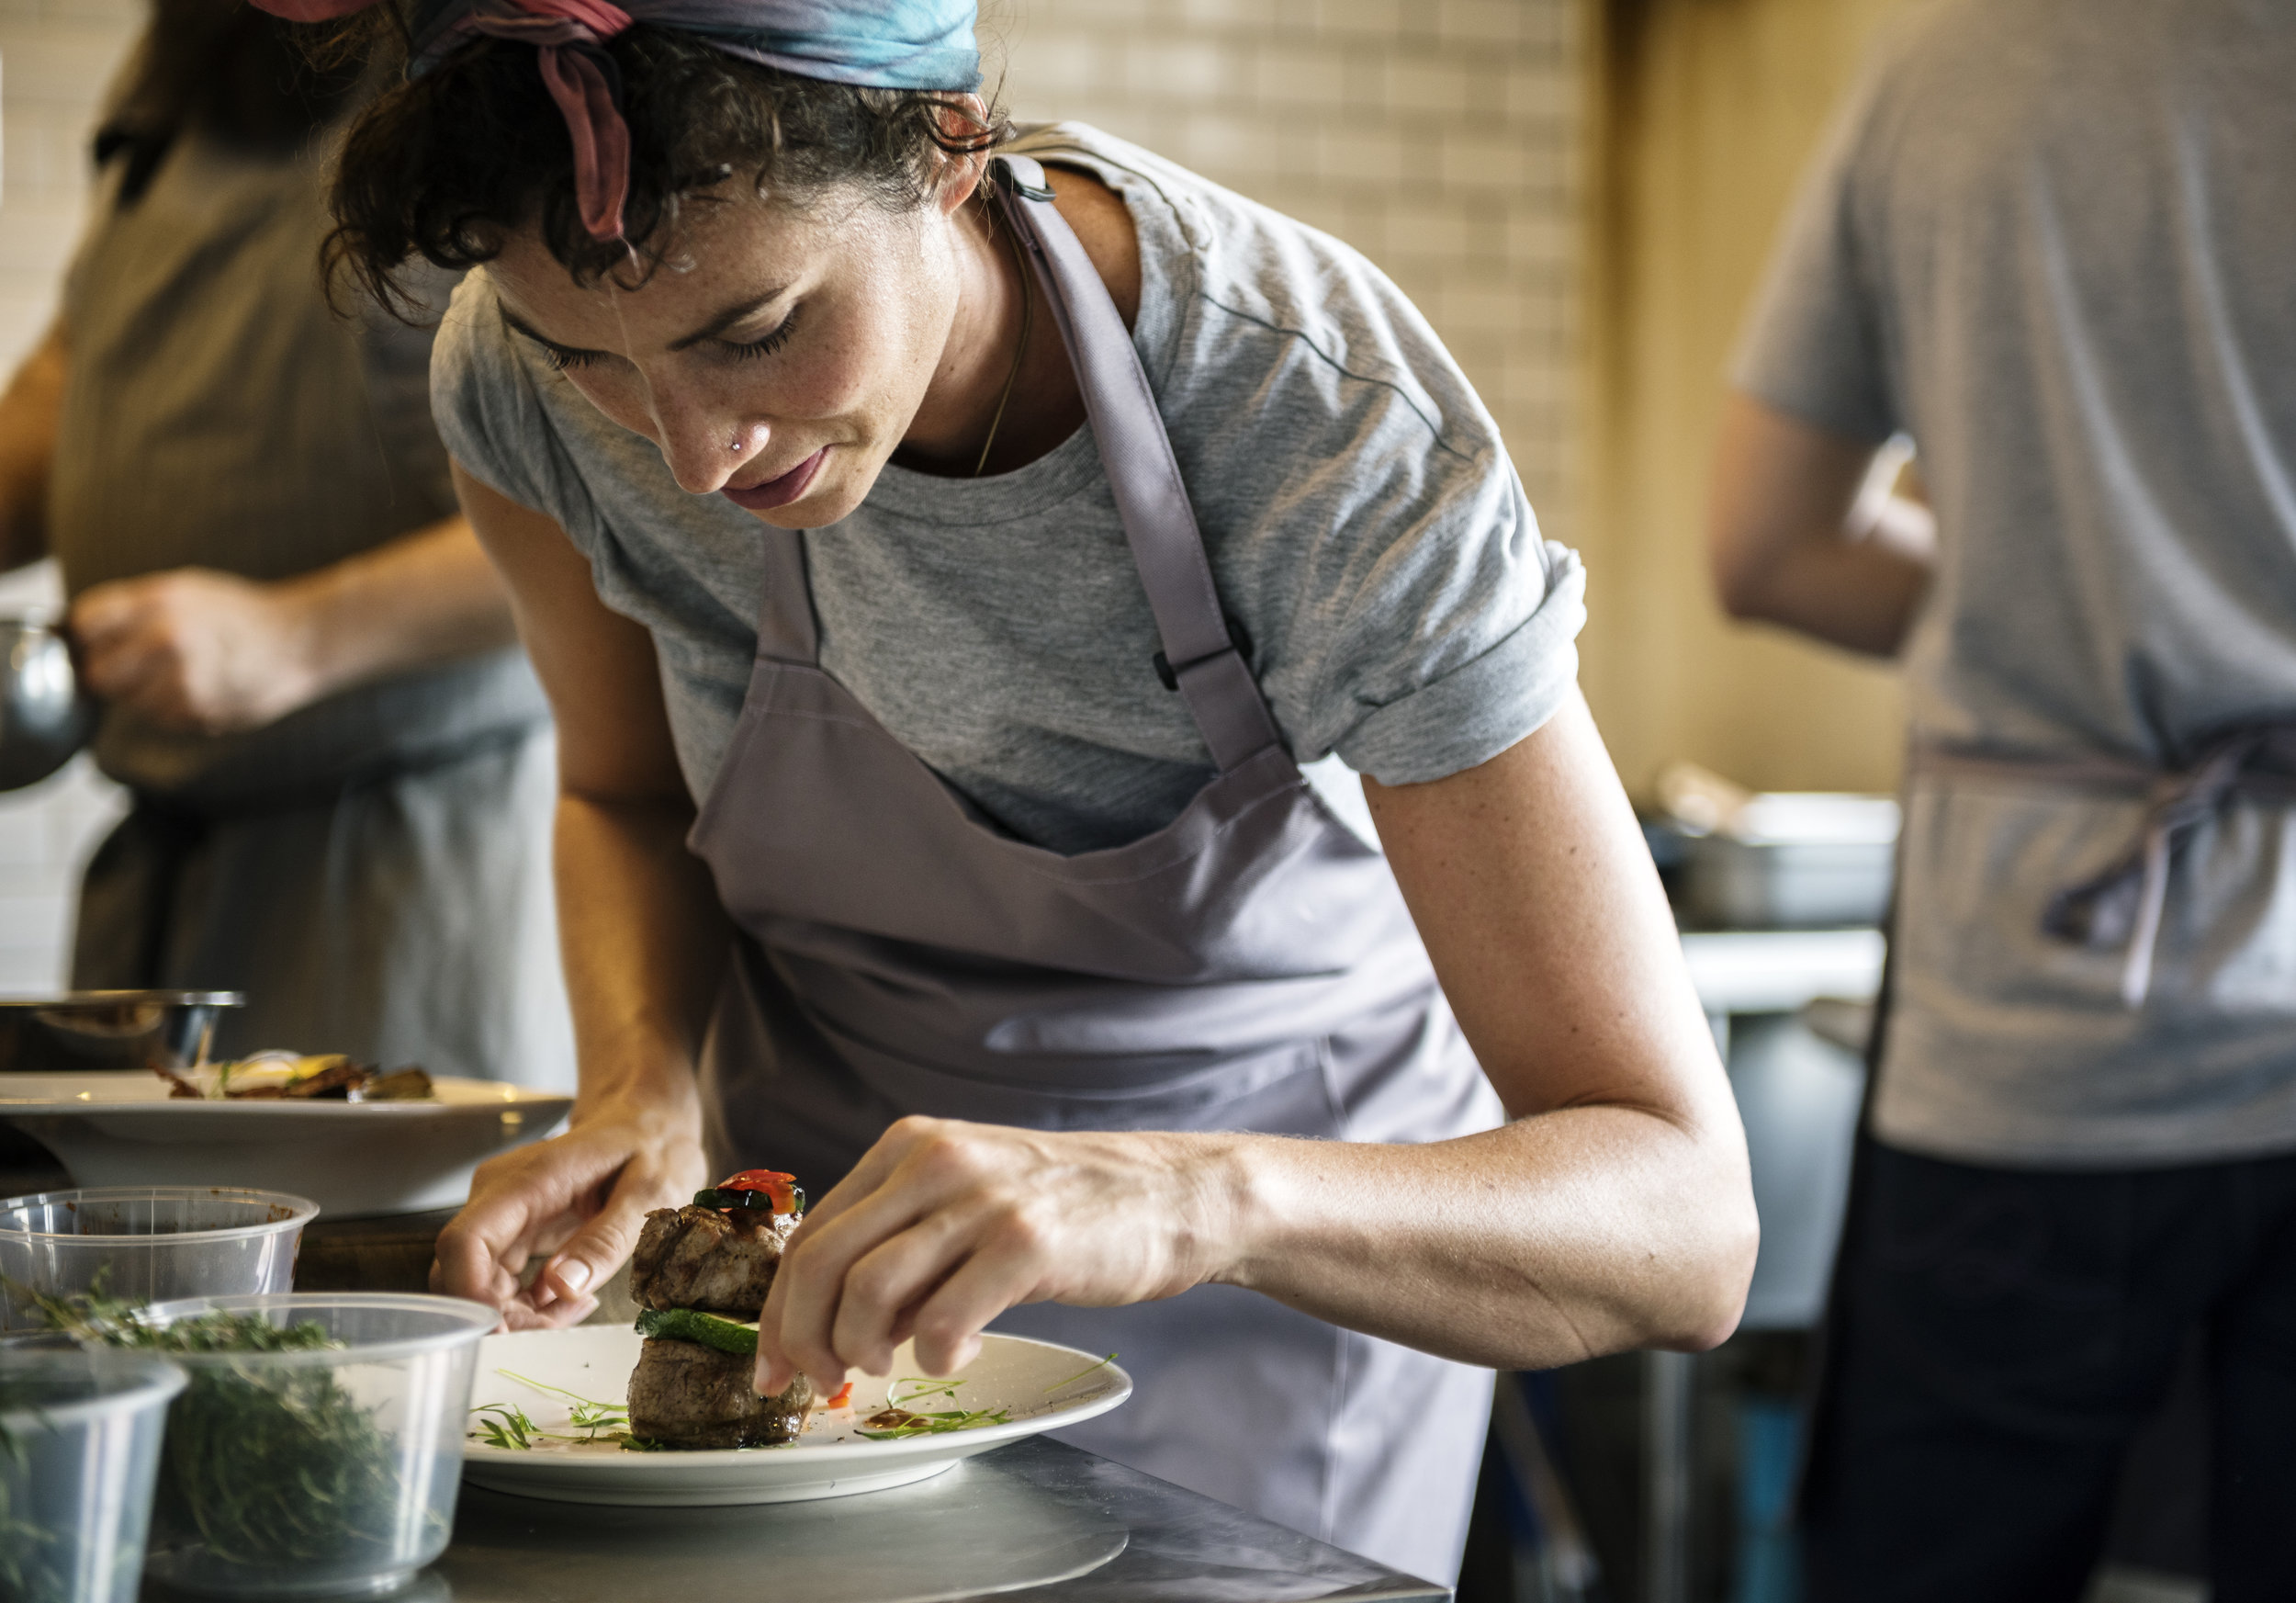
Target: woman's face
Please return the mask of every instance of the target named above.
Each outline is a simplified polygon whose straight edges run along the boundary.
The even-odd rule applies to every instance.
[[[912,211],[892,212],[852,191],[831,190],[799,207],[737,193],[689,199],[667,262],[638,289],[575,283],[532,230],[515,234],[489,270],[514,337],[532,341],[605,416],[654,442],[680,486],[694,494],[723,493],[771,524],[788,528],[823,527],[854,511],[911,426],[946,356],[962,293],[966,255],[956,209],[974,187],[968,177]]]

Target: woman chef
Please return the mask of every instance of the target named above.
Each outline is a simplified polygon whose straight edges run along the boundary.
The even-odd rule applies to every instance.
[[[1739,1129],[1639,836],[1573,683],[1582,578],[1570,553],[1542,543],[1491,422],[1425,325],[1371,267],[1339,244],[1086,127],[1010,132],[979,100],[970,3],[648,0],[629,16],[601,0],[421,0],[410,23],[414,73],[350,133],[335,193],[340,255],[381,284],[411,255],[472,267],[435,348],[433,406],[561,724],[558,874],[583,1087],[569,1133],[491,1164],[439,1248],[438,1286],[499,1302],[516,1325],[570,1321],[630,1249],[643,1215],[752,1160],[827,1188],[793,1244],[762,1320],[760,1381],[884,1370],[906,1337],[935,1372],[965,1362],[986,1325],[1123,1354],[1141,1395],[1076,1439],[1112,1456],[1414,1571],[1454,1573],[1485,1420],[1486,1365],[1541,1367],[1638,1345],[1705,1346],[1732,1328],[1755,1236]]]

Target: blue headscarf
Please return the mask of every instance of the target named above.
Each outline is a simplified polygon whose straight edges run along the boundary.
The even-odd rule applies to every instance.
[[[619,4],[582,4],[580,0],[422,0],[413,15],[414,72],[419,73],[473,32],[531,37],[535,28],[564,21],[586,28],[597,39],[609,38],[634,21],[681,28],[734,54],[803,76],[862,86],[971,92],[982,82],[974,32],[976,7],[970,0],[885,0],[865,5],[826,0],[619,0]],[[607,15],[619,12],[619,27]]]
[[[971,93],[981,82],[974,0],[415,0],[410,76],[424,73],[473,34],[523,40],[537,46],[540,74],[566,121],[573,149],[576,194],[584,226],[597,239],[621,238],[628,180],[629,136],[600,46],[636,22],[688,31],[726,53],[798,75],[857,86]],[[293,20],[310,22],[352,14],[376,0],[253,0],[260,8]]]

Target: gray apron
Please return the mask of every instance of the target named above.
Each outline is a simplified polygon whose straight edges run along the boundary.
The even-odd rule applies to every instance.
[[[547,706],[522,654],[512,649],[346,690],[258,729],[216,737],[154,728],[121,708],[106,709],[94,745],[99,767],[130,790],[131,813],[97,852],[84,882],[72,978],[76,986],[243,989],[250,1000],[219,1032],[219,1052],[284,1046],[430,1067],[434,1072],[571,1084],[571,1040],[555,947],[547,845],[555,789]],[[73,595],[96,583],[194,565],[268,582],[310,572],[407,534],[456,512],[445,457],[428,413],[429,331],[400,325],[373,309],[348,323],[325,304],[316,255],[325,227],[322,143],[286,158],[242,152],[195,132],[180,134],[141,196],[123,205],[114,166],[66,285],[69,371],[51,491],[51,542]]]
[[[768,527],[757,657],[737,730],[691,837],[743,934],[703,1057],[712,1158],[721,1168],[768,1161],[823,1189],[850,1168],[893,1119],[913,1112],[1042,1129],[1253,1131],[1347,1141],[1429,1142],[1494,1127],[1503,1115],[1446,1005],[1386,861],[1325,809],[1293,762],[1221,614],[1204,549],[1154,398],[1115,307],[1029,160],[1007,157],[997,201],[1031,256],[1081,381],[1092,426],[1175,678],[1220,773],[1169,826],[1123,846],[1064,857],[1006,834],[884,730],[855,696],[821,671],[801,535]],[[1040,1305],[1011,1311],[996,1327],[1100,1352],[1117,1349],[1140,1383],[1127,1406],[1067,1436],[1081,1446],[1409,1571],[1446,1580],[1456,1572],[1488,1416],[1490,1374],[1355,1333],[1233,1288],[1202,1287],[1165,1302],[1108,1310]],[[1412,1207],[1435,1199],[1366,1197],[1366,1205]]]

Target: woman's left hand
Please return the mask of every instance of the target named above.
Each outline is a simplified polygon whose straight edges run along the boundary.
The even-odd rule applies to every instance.
[[[981,1330],[1007,1308],[1045,1300],[1083,1306],[1114,1306],[1176,1295],[1214,1276],[1228,1247],[1233,1191],[1225,1135],[1035,1131],[914,1116],[895,1123],[829,1195],[810,1209],[787,1247],[759,1325],[758,1390],[776,1394],[802,1372],[824,1395],[835,1392],[849,1370],[888,1373],[896,1345],[914,1337],[918,1366],[931,1375],[951,1374],[978,1354]]]

